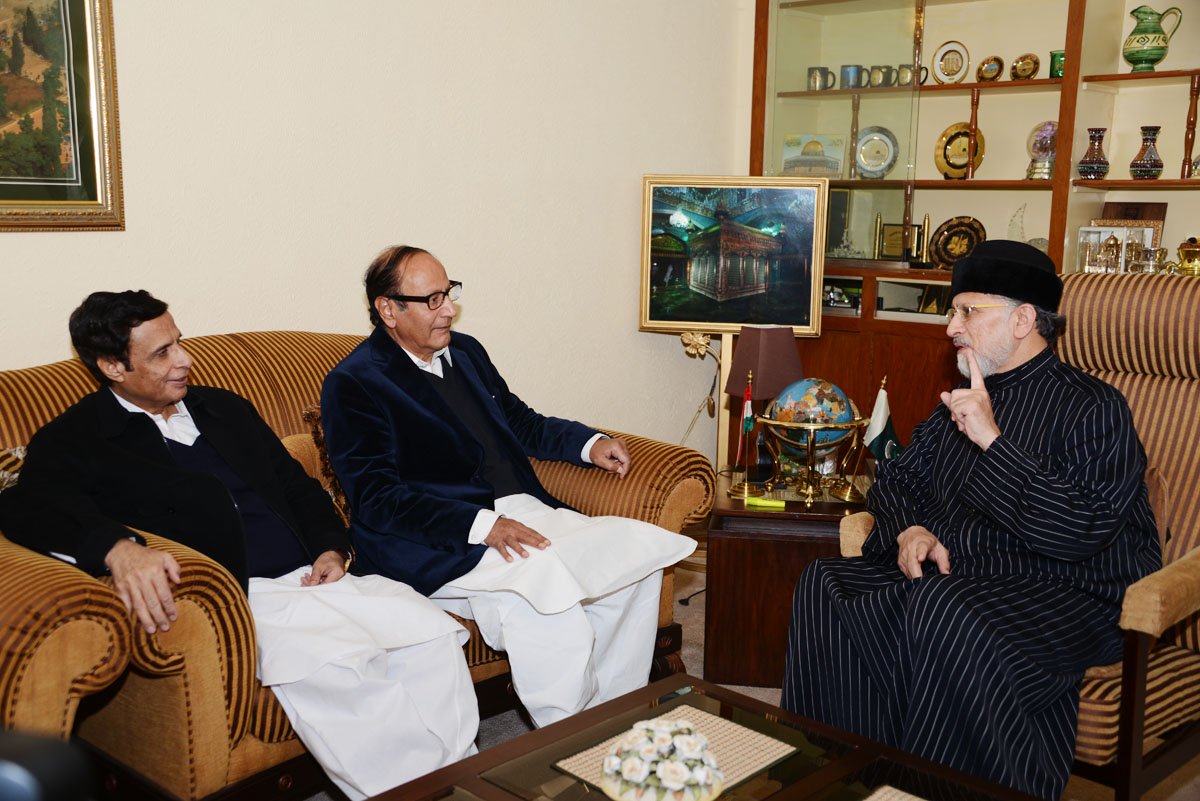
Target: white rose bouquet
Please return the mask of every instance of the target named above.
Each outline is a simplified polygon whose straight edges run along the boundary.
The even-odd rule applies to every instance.
[[[713,755],[707,750],[707,739],[686,719],[657,718],[636,723],[633,728],[612,746],[602,765],[602,788],[609,797],[621,801],[710,801],[721,793],[724,778]]]

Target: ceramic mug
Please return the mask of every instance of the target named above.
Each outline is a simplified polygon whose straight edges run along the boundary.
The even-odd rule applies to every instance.
[[[836,76],[832,70],[822,66],[809,68],[807,73],[808,77],[808,91],[821,91],[831,89],[835,86]]]
[[[871,67],[869,75],[869,85],[872,87],[886,87],[894,85],[897,77],[895,68],[887,65],[877,65]]]
[[[856,89],[865,88],[868,84],[870,75],[866,68],[861,65],[842,65],[840,71],[841,89]]]
[[[900,64],[897,68],[897,85],[902,86],[912,85],[914,72],[912,64]]]

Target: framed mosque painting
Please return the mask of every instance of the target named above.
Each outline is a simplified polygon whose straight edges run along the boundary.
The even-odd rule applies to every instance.
[[[0,0],[0,230],[17,231],[56,230],[120,230],[124,229],[115,79],[111,0]]]
[[[643,221],[639,328],[643,331],[737,333],[743,325],[788,325],[799,336],[819,337],[828,190],[825,178],[646,175],[643,180]]]

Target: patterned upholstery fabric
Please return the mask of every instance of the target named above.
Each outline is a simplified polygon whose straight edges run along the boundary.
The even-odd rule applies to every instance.
[[[72,731],[79,700],[112,684],[126,671],[131,649],[131,629],[127,610],[113,591],[102,583],[88,579],[72,566],[34,553],[0,537],[0,559],[6,578],[0,585],[0,729],[13,728],[65,739]]]
[[[1200,280],[1173,276],[1075,274],[1064,277],[1065,288],[1061,310],[1068,318],[1068,327],[1058,349],[1062,359],[1116,386],[1127,398],[1148,457],[1148,482],[1161,533],[1169,538],[1164,548],[1164,563],[1170,564],[1200,544],[1200,451],[1200,311]],[[1151,654],[1146,709],[1146,735],[1160,734],[1200,714],[1200,629],[1194,616],[1167,632],[1163,643]],[[1104,764],[1115,758],[1121,685],[1119,669],[1091,670],[1082,690],[1076,757],[1093,764]],[[1128,597],[1123,623],[1130,613]]]
[[[78,700],[125,676],[117,691],[78,721],[78,735],[180,799],[196,799],[288,760],[301,748],[275,696],[257,682],[254,628],[245,596],[227,571],[199,554],[149,533],[146,539],[179,559],[185,579],[175,592],[180,618],[169,632],[151,636],[131,624],[130,616],[108,582],[88,577],[71,567],[0,539],[0,562],[7,575],[26,578],[0,583],[0,726],[17,725],[66,736],[73,728]],[[332,479],[320,434],[318,401],[323,376],[362,339],[358,336],[301,332],[257,332],[193,337],[184,341],[194,360],[192,382],[228,388],[248,398],[301,462],[335,494],[341,491]],[[714,486],[711,466],[695,451],[629,436],[639,469],[625,481],[603,483],[601,471],[559,470],[553,465],[535,465],[550,490],[579,508],[607,514],[626,514],[677,530],[686,522],[703,517],[711,506]],[[18,473],[24,446],[37,429],[95,388],[95,381],[77,359],[20,370],[0,371],[0,472]],[[464,622],[472,636],[465,650],[476,682],[508,672],[508,659],[486,647],[471,621]],[[45,680],[29,681],[32,659]]]

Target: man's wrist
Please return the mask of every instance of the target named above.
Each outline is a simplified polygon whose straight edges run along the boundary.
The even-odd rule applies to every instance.
[[[344,548],[340,548],[332,549],[343,559],[343,571],[348,574],[356,558],[356,554],[352,545],[348,545]]]

